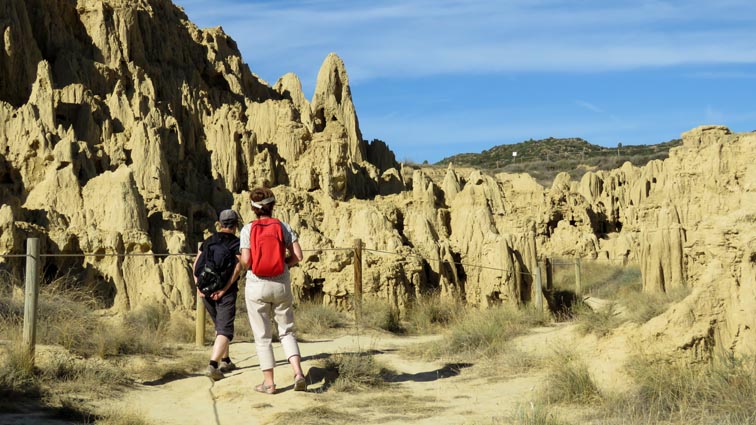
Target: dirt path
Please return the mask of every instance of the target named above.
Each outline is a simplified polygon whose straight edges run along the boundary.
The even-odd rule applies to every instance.
[[[262,380],[253,343],[233,343],[232,355],[239,368],[217,383],[199,375],[151,386],[142,385],[127,393],[120,403],[125,410],[138,412],[152,422],[162,424],[220,424],[227,425],[276,423],[274,415],[295,410],[311,416],[325,406],[335,415],[328,418],[328,423],[348,423],[361,422],[405,424],[460,424],[491,423],[508,417],[535,399],[538,386],[543,380],[543,371],[502,379],[494,379],[482,373],[472,364],[448,364],[407,359],[398,354],[398,348],[423,342],[439,337],[399,337],[383,334],[368,336],[342,336],[334,339],[300,343],[305,368],[313,382],[307,392],[293,392],[292,375],[288,364],[278,363],[275,370],[279,393],[271,396],[254,392],[251,388]],[[386,388],[362,393],[323,392],[318,360],[329,354],[366,351],[371,350],[379,360],[395,372]],[[535,350],[560,338],[571,338],[563,328],[540,328],[512,343],[524,350]],[[277,359],[284,357],[276,346]]]

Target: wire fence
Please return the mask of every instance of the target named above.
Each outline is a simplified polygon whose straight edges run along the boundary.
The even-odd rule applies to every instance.
[[[43,258],[107,258],[145,257],[158,258],[178,257],[188,259],[196,257],[198,253],[70,253],[44,254],[40,252],[39,238],[29,238],[27,242],[27,254],[0,254],[0,271],[7,272],[3,264],[9,260],[25,260],[24,277],[25,288],[24,293],[24,316],[23,343],[33,356],[35,344],[37,301],[40,285],[40,274]],[[552,288],[557,281],[556,279],[558,269],[574,265],[575,275],[573,286],[575,294],[580,295],[583,287],[581,258],[576,258],[572,261],[562,258],[544,258],[535,259],[535,264],[516,264],[514,269],[521,274],[531,277],[527,283],[530,289],[526,300],[534,303],[537,309],[543,309],[544,299],[544,289]],[[353,298],[355,314],[358,322],[362,307],[362,265],[363,251],[372,255],[390,255],[407,259],[414,258],[429,263],[436,263],[510,273],[510,269],[439,258],[427,258],[422,255],[365,248],[361,240],[356,238],[353,248],[329,248],[305,249],[302,253],[313,253],[338,251],[351,253],[354,272]],[[196,345],[204,346],[205,330],[205,309],[199,295],[196,299]],[[602,265],[601,269],[606,270],[611,269]],[[21,270],[21,263],[14,266]],[[533,257],[536,251],[532,251]],[[545,283],[543,278],[546,274]]]
[[[193,258],[199,253],[70,253],[62,254],[39,254],[39,258],[81,258],[92,257],[96,258],[115,257],[125,258],[126,257],[151,257],[155,258],[182,257]],[[458,261],[452,261],[436,258],[427,258],[420,255],[386,251],[364,248],[363,252],[391,255],[404,258],[414,258],[425,261],[429,263],[442,263],[461,266],[500,271],[507,271],[507,269],[486,266]],[[319,249],[303,249],[302,253],[311,253],[341,251],[352,253],[355,248],[321,248]],[[0,254],[0,259],[9,258],[27,258],[30,254]],[[530,275],[530,273],[522,272],[524,274]]]
[[[626,266],[630,263],[627,258],[609,259],[582,259],[558,257],[543,257],[539,259],[541,267],[548,277],[546,287],[551,286],[553,274],[560,275],[559,268],[576,267],[576,262],[594,264],[606,264]],[[166,258],[172,257],[187,258],[195,258],[199,252],[191,252],[189,253],[74,253],[38,254],[39,258],[116,258],[139,257]],[[372,254],[381,254],[385,256],[394,256],[406,259],[413,258],[431,264],[445,264],[451,266],[460,266],[466,268],[471,268],[504,272],[508,272],[512,270],[468,262],[438,258],[430,258],[417,254],[381,250],[377,249],[363,248],[362,251]],[[303,253],[335,252],[339,251],[354,254],[355,247],[334,247],[332,248],[302,249]],[[0,254],[0,259],[26,259],[30,254],[17,254]],[[519,274],[525,276],[536,277],[534,272],[519,270]],[[573,281],[572,286],[578,285],[578,281]]]

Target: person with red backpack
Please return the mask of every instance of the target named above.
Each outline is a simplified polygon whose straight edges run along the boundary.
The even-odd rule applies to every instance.
[[[241,263],[248,268],[246,277],[245,298],[249,318],[264,379],[262,383],[255,387],[255,391],[273,395],[276,391],[274,376],[275,360],[272,345],[271,317],[277,323],[281,345],[295,375],[293,387],[295,391],[306,391],[306,381],[302,371],[300,353],[294,330],[293,298],[289,268],[297,264],[303,257],[297,234],[291,229],[290,225],[272,217],[272,212],[276,201],[273,192],[267,188],[255,188],[250,195],[252,209],[258,218],[242,227],[240,238]]]
[[[237,280],[241,272],[241,266],[239,254],[240,239],[235,236],[241,222],[240,216],[234,210],[228,209],[222,211],[219,216],[219,220],[221,227],[220,231],[212,235],[201,244],[193,265],[195,283],[197,287],[197,295],[203,298],[203,302],[215,325],[216,336],[210,360],[205,375],[216,381],[224,378],[224,372],[230,372],[236,368],[229,356],[229,345],[234,335],[234,323],[236,312],[236,304],[238,289]]]

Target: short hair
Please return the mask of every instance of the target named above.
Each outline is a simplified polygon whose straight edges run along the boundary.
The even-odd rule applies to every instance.
[[[226,229],[238,228],[239,225],[238,222],[220,222],[221,228]]]
[[[219,216],[219,221],[222,228],[226,229],[239,228],[241,219],[237,212],[231,209],[227,209],[222,211]]]
[[[271,190],[267,188],[260,187],[252,190],[250,197],[251,203],[258,203],[258,206],[252,205],[252,210],[258,217],[263,216],[272,216],[273,207],[276,205],[275,196]],[[259,204],[262,201],[268,200],[272,198],[272,200],[267,203]]]

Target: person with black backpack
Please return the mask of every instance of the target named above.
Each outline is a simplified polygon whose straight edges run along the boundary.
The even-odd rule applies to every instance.
[[[234,323],[236,312],[236,303],[238,291],[237,280],[241,271],[241,266],[239,254],[240,239],[235,235],[241,222],[240,216],[232,209],[222,210],[219,216],[219,220],[221,227],[220,231],[207,238],[201,245],[193,264],[195,282],[197,286],[197,295],[203,298],[203,302],[215,325],[216,336],[210,360],[205,375],[216,381],[224,378],[224,372],[228,372],[236,368],[229,355],[229,344],[234,335]]]
[[[306,381],[302,371],[300,353],[294,330],[293,298],[289,268],[297,264],[303,257],[297,235],[288,224],[272,217],[272,213],[276,200],[272,190],[265,188],[255,188],[250,195],[252,209],[258,218],[242,228],[240,237],[241,261],[248,270],[246,275],[245,298],[250,322],[253,333],[261,369],[263,373],[263,382],[255,387],[255,391],[273,395],[276,391],[274,376],[275,360],[272,345],[271,317],[277,323],[282,348],[295,374],[293,390],[298,391],[306,391]]]

